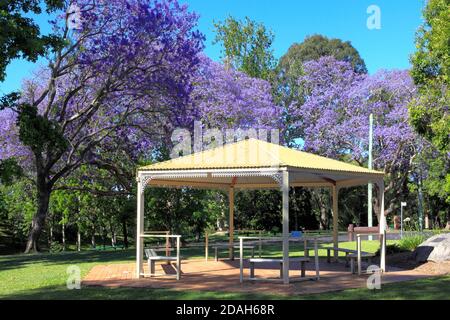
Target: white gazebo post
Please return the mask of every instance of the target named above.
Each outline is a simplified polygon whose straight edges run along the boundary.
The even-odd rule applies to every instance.
[[[339,187],[334,184],[332,187],[332,203],[333,223],[333,246],[337,249],[339,244],[338,233],[338,221],[339,216],[338,211],[338,197]],[[338,251],[334,249],[334,258],[336,262],[338,259]]]
[[[144,197],[145,183],[142,178],[140,174],[138,174],[137,183],[137,219],[136,226],[137,224],[136,239],[136,278],[140,278],[143,272],[143,244],[144,246],[143,240],[144,218]]]
[[[234,261],[234,187],[230,187],[229,190],[229,258]]]
[[[289,284],[289,172],[286,170],[282,172],[282,225],[283,247],[283,284]]]
[[[380,268],[382,272],[386,272],[386,219],[384,211],[385,211],[384,196],[384,180],[380,180],[378,183],[379,191],[380,214],[379,229],[380,237],[381,241],[380,246]]]

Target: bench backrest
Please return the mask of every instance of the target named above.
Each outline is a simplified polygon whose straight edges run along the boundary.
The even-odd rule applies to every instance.
[[[147,257],[147,258],[157,256],[157,255],[154,249],[146,249],[144,250]]]
[[[374,226],[376,227],[357,227],[349,228],[348,231],[351,232],[359,234],[364,234],[379,233],[379,226]]]

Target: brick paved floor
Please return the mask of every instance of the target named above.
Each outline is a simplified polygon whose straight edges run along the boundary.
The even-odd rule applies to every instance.
[[[85,286],[128,287],[165,288],[177,290],[204,290],[211,291],[244,292],[273,293],[284,295],[318,293],[365,287],[368,275],[352,275],[343,263],[327,263],[322,259],[320,263],[320,281],[311,280],[296,282],[286,285],[278,282],[266,281],[245,281],[242,285],[239,281],[239,261],[221,261],[187,260],[182,262],[182,276],[180,282],[172,277],[147,277],[139,279],[135,278],[135,263],[121,264],[98,265],[92,268],[82,282]],[[421,278],[430,277],[430,274],[416,270],[404,270],[393,268],[388,268],[388,272],[382,276],[382,283],[416,280]],[[255,271],[257,277],[271,277],[276,278],[279,274],[278,264],[269,264],[258,265]],[[157,265],[156,272],[171,275],[176,274],[173,266],[162,263]],[[315,276],[314,265],[310,262],[307,266],[306,276]],[[298,266],[291,265],[290,276],[299,276]],[[249,271],[246,265],[244,276],[249,277]],[[145,262],[143,271],[148,274],[148,268]]]

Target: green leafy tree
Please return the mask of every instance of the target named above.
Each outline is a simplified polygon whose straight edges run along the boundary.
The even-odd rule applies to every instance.
[[[13,246],[21,246],[25,240],[36,206],[36,196],[33,184],[28,178],[17,179],[9,185],[0,184],[0,199],[1,204],[0,213],[2,227],[7,231],[9,240]]]
[[[59,226],[55,229],[61,230],[62,223],[67,229],[68,240],[76,240],[79,249],[81,249],[81,244],[89,238],[93,248],[97,245],[96,237],[100,237],[104,245],[110,239],[113,246],[120,244],[120,239],[127,248],[129,244],[129,229],[134,225],[135,209],[135,196],[131,186],[128,192],[120,181],[126,184],[132,184],[132,174],[128,177],[115,175],[114,172],[101,167],[82,166],[69,177],[62,180],[55,190],[50,202],[50,217],[49,221],[51,226]],[[108,153],[111,161],[121,161],[122,168],[126,171],[132,172],[134,167],[130,160],[113,153]]]
[[[6,67],[14,58],[23,58],[27,60],[35,62],[39,56],[44,55],[46,51],[55,47],[61,43],[59,37],[52,35],[42,35],[39,27],[35,21],[29,16],[29,12],[37,15],[41,14],[44,6],[47,13],[53,12],[63,7],[64,0],[2,0],[0,3],[0,81],[4,81]]]
[[[416,44],[417,50],[411,58],[412,66],[411,74],[416,84],[418,85],[420,94],[419,98],[412,103],[410,109],[411,121],[416,130],[430,141],[440,150],[446,152],[450,151],[450,113],[448,109],[448,103],[450,100],[450,94],[448,89],[450,77],[450,0],[429,0],[423,12],[424,20],[424,24],[419,28],[416,38]]]
[[[278,231],[281,227],[281,193],[277,190],[243,190],[236,193],[235,198],[235,202],[236,206],[235,211],[235,216],[236,220],[235,225],[235,229],[247,229],[273,231]]]
[[[449,87],[450,73],[450,0],[429,0],[423,12],[424,22],[417,32],[416,41],[417,50],[411,57],[412,68],[411,74],[419,90],[418,98],[413,100],[409,107],[411,123],[417,132],[422,135],[435,146],[438,151],[429,151],[425,150],[424,155],[429,171],[428,177],[424,180],[424,186],[431,195],[450,203],[450,168],[450,159],[449,155],[450,149],[450,113],[448,107],[450,99]]]
[[[14,179],[21,176],[23,172],[22,169],[17,163],[14,158],[9,158],[0,162],[0,183],[7,185],[13,183]]]
[[[414,173],[415,177],[414,181],[421,180],[424,198],[424,210],[434,222],[435,227],[443,227],[442,223],[450,222],[450,162],[447,155],[439,151],[432,144],[427,144],[416,157],[414,160],[414,166],[417,168]],[[412,182],[408,184],[412,194],[417,194],[418,190],[418,185]],[[415,205],[417,202],[417,198],[412,201]]]
[[[214,44],[221,43],[223,50],[223,59],[234,68],[247,74],[252,77],[259,78],[267,80],[269,78],[271,71],[275,65],[275,59],[273,53],[272,46],[274,39],[274,34],[262,24],[254,21],[247,17],[243,21],[230,16],[224,21],[218,22],[214,24],[216,33]]]

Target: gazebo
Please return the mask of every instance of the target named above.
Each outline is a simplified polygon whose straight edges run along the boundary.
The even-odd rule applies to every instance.
[[[384,212],[384,188],[383,173],[358,166],[304,152],[256,139],[251,138],[234,143],[227,144],[215,148],[166,161],[138,168],[137,174],[138,192],[137,197],[136,274],[138,278],[143,276],[144,214],[144,191],[146,186],[167,187],[184,187],[226,190],[229,195],[229,234],[230,250],[233,250],[234,216],[234,189],[281,189],[282,195],[283,283],[289,283],[289,187],[331,188],[332,198],[333,228],[333,245],[338,248],[338,202],[339,190],[343,188],[373,183],[378,186],[381,212]],[[385,241],[382,241],[380,264],[381,271],[385,271]],[[380,214],[379,233],[384,234],[386,223],[384,214]],[[339,252],[335,251],[335,258]]]

